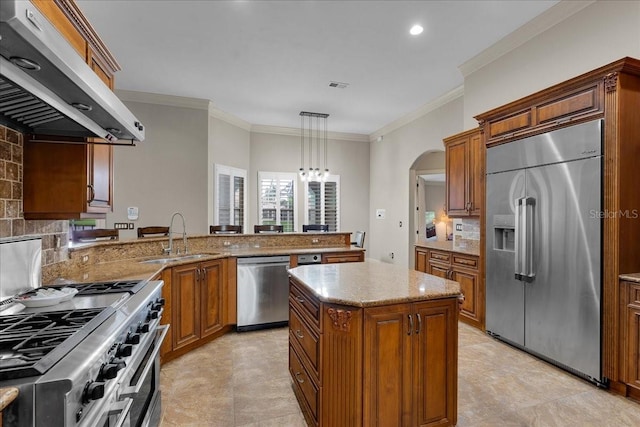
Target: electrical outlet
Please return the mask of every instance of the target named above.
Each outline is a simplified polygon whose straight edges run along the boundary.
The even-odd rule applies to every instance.
[[[134,223],[129,223],[128,225],[128,229],[133,230],[134,228]]]

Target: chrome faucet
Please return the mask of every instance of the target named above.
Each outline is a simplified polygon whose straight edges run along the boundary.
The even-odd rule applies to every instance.
[[[171,255],[173,251],[173,221],[176,216],[180,216],[182,220],[183,230],[183,235],[184,253],[187,254],[188,250],[186,230],[186,226],[184,216],[179,212],[174,212],[171,218],[169,230],[169,246],[166,248],[162,247],[165,254]],[[179,248],[178,251],[179,254]]]

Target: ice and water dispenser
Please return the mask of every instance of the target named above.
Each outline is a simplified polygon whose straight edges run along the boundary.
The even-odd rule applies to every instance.
[[[494,250],[515,251],[515,215],[493,215],[493,221],[494,241],[493,248]]]

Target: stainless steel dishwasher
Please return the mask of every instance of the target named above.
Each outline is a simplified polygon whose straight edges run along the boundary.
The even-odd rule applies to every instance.
[[[238,258],[237,265],[237,331],[245,331],[287,325],[289,316],[288,309],[288,301],[289,287],[288,280],[289,256],[265,256],[263,257],[254,257]]]

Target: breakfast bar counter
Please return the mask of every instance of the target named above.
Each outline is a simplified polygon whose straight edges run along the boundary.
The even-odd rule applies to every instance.
[[[457,420],[457,327],[460,287],[456,282],[382,262],[366,261],[362,263],[302,266],[290,270],[289,368],[295,393],[308,424],[313,426],[334,425],[367,426],[371,425],[434,426],[455,425]]]

